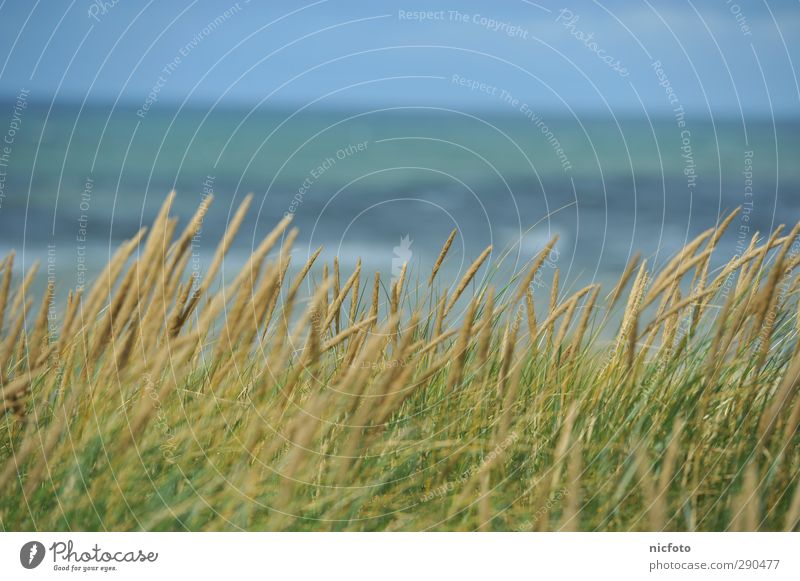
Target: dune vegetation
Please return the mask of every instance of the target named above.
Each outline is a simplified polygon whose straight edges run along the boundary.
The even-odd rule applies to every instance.
[[[192,239],[201,226],[210,197],[181,229],[170,213],[171,195],[150,228],[121,246],[90,289],[73,293],[53,317],[55,285],[49,284],[43,297],[29,297],[35,270],[16,280],[13,254],[0,267],[0,530],[522,530],[797,530],[800,517],[800,393],[798,227],[753,237],[744,251],[720,267],[713,259],[722,233],[736,218],[735,212],[655,269],[636,256],[613,288],[562,289],[557,272],[546,293],[532,284],[555,240],[502,285],[487,275],[491,248],[477,257],[459,280],[446,281],[442,268],[454,235],[442,234],[443,250],[432,271],[413,283],[406,270],[392,284],[360,269],[343,273],[337,262],[321,265],[316,252],[305,265],[292,263],[289,252],[297,234],[286,218],[261,242],[235,280],[220,280],[220,268],[249,206],[249,198],[237,209],[202,280],[188,268]]]

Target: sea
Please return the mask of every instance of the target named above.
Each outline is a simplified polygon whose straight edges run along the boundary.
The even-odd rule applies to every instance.
[[[662,265],[690,239],[718,223],[737,206],[742,208],[719,245],[716,267],[738,254],[754,235],[800,220],[800,118],[714,118],[701,111],[674,117],[649,118],[643,115],[576,115],[569,118],[531,109],[496,112],[441,108],[379,107],[336,109],[301,107],[172,106],[144,111],[122,103],[29,103],[6,134],[0,169],[0,252],[16,251],[15,269],[22,273],[37,260],[43,265],[37,288],[55,279],[59,298],[90,283],[120,243],[151,222],[170,191],[176,191],[172,212],[183,226],[206,196],[215,198],[193,243],[191,267],[201,278],[238,205],[252,193],[251,208],[234,241],[221,276],[230,279],[260,241],[288,213],[299,232],[293,248],[293,264],[298,267],[321,245],[326,261],[337,257],[346,275],[360,261],[365,272],[379,271],[387,284],[408,263],[409,279],[422,286],[451,230],[458,232],[440,277],[443,285],[460,277],[486,246],[493,250],[478,279],[503,286],[509,273],[524,267],[554,235],[560,236],[538,280],[543,291],[557,268],[565,291],[592,282],[610,286],[636,252],[655,267]],[[1,105],[0,112],[11,120],[15,103]]]

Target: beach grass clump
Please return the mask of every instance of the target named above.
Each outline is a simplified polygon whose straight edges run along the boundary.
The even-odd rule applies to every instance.
[[[518,273],[496,285],[486,276],[491,248],[477,257],[462,278],[448,282],[441,269],[454,236],[443,232],[443,250],[432,273],[416,286],[406,270],[387,287],[379,275],[318,263],[319,250],[304,264],[292,264],[292,245],[297,234],[286,218],[262,241],[235,279],[222,281],[218,272],[248,209],[249,197],[235,213],[202,281],[188,269],[192,242],[208,209],[209,197],[182,230],[170,213],[171,195],[149,229],[121,246],[88,292],[72,292],[55,321],[51,315],[55,286],[34,300],[29,291],[35,272],[15,281],[12,253],[0,266],[0,530],[524,530],[797,530],[800,517],[800,371],[797,228],[754,238],[746,250],[720,267],[712,261],[721,235],[735,214],[692,242],[657,270],[638,257],[631,260],[614,289],[601,290],[596,284],[565,293],[556,277],[546,294],[532,284],[554,241]]]

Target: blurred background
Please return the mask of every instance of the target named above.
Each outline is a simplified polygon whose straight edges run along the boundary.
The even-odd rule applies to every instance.
[[[424,279],[451,229],[459,229],[446,274],[456,277],[486,245],[493,244],[492,263],[506,269],[525,263],[556,232],[561,237],[546,266],[545,277],[558,267],[569,284],[610,281],[636,251],[661,265],[689,238],[710,227],[739,205],[745,208],[724,239],[719,260],[736,255],[755,233],[800,219],[800,97],[795,61],[800,61],[800,4],[793,1],[568,1],[558,5],[524,0],[421,2],[319,0],[315,2],[75,0],[57,3],[5,0],[0,7],[0,252],[16,249],[20,271],[39,259],[59,281],[59,295],[87,283],[123,240],[148,224],[170,190],[177,190],[174,212],[185,222],[206,194],[216,199],[193,246],[193,266],[201,275],[236,206],[252,191],[255,201],[225,267],[238,268],[254,245],[288,212],[300,228],[297,263],[320,245],[350,268],[360,256],[366,268],[392,276],[405,261]]]

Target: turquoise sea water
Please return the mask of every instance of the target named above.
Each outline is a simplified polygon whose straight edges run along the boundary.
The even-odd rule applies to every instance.
[[[2,251],[15,247],[26,263],[47,258],[48,243],[52,245],[53,268],[69,287],[95,272],[118,243],[150,221],[169,190],[177,190],[175,213],[185,221],[206,193],[213,192],[216,200],[194,247],[200,269],[227,225],[233,207],[250,191],[255,201],[231,254],[230,267],[240,265],[248,250],[288,211],[302,231],[296,247],[303,256],[321,244],[348,266],[361,256],[367,268],[389,273],[407,259],[418,272],[429,268],[451,228],[460,229],[449,267],[453,274],[491,243],[495,262],[504,248],[511,249],[505,264],[526,260],[555,232],[562,236],[551,262],[563,270],[569,280],[605,280],[618,273],[634,250],[661,263],[691,236],[715,224],[722,213],[746,203],[748,221],[736,220],[722,247],[723,254],[734,254],[738,237],[800,219],[800,122],[796,120],[695,120],[688,114],[682,127],[675,118],[552,118],[544,111],[513,109],[501,115],[440,109],[313,110],[178,109],[137,113],[136,107],[61,105],[52,109],[32,102],[25,110],[8,155],[0,219]],[[10,114],[13,103],[2,106]]]

